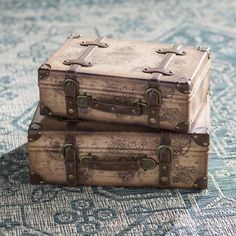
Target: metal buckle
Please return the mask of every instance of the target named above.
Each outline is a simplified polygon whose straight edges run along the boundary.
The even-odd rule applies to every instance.
[[[77,81],[75,81],[72,79],[69,78],[65,80],[63,86],[64,90],[65,88],[67,84],[67,83],[71,83],[75,85],[75,86],[78,91],[79,86]],[[69,76],[68,74],[67,76]]]
[[[157,104],[160,105],[161,103],[162,94],[161,91],[155,88],[150,88],[146,90],[145,99],[148,100],[148,94],[151,93],[156,93],[158,98],[158,100]]]
[[[162,145],[158,147],[157,150],[157,157],[160,158],[160,151],[163,149],[168,149],[170,152],[170,157],[173,156],[174,152],[174,150],[172,146],[168,145]],[[169,162],[172,160],[168,160],[165,162]]]
[[[71,148],[75,150],[75,151],[77,154],[76,150],[77,152],[76,146],[74,144],[68,143],[64,145],[63,148],[62,153],[63,151],[64,158],[65,156],[66,152],[65,154],[67,148]]]
[[[79,95],[78,97],[77,95],[76,103],[79,108],[87,108],[89,105],[89,99],[90,97],[86,95]]]

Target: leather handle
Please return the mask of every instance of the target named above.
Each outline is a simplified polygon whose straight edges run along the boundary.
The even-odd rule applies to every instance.
[[[103,102],[93,99],[92,96],[84,95],[80,95],[76,97],[78,98],[77,99],[76,103],[79,108],[86,108],[90,107],[93,109],[94,109],[107,112],[125,114],[130,115],[134,115],[139,116],[143,114],[143,108],[144,104],[138,103],[134,105],[129,105],[131,106],[116,104]]]
[[[133,115],[139,116],[142,115],[142,107],[140,106],[129,106],[116,104],[112,104],[99,101],[92,99],[91,103],[91,107],[94,109],[103,111],[107,112],[116,113],[124,114]]]
[[[80,159],[80,167],[85,168],[101,170],[112,171],[122,171],[133,170],[137,170],[140,168],[147,170],[154,169],[157,164],[157,162],[153,159],[145,157],[137,159],[138,160],[126,160],[114,161],[102,160],[98,160],[96,156],[89,155],[87,156],[82,156]]]

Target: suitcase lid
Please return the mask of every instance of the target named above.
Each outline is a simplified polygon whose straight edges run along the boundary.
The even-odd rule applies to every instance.
[[[81,132],[140,132],[147,133],[151,132],[158,133],[162,132],[162,130],[155,130],[151,128],[139,126],[134,126],[130,125],[120,124],[102,123],[90,121],[77,121],[77,130]],[[66,125],[66,120],[53,117],[47,117],[40,114],[40,110],[38,105],[32,121],[29,127],[29,133],[34,129],[33,135],[36,134],[35,138],[41,135],[42,131],[52,131],[56,132],[59,131],[64,132]],[[189,133],[192,134],[209,134],[210,126],[210,96],[208,95],[204,106],[200,112],[191,129]]]
[[[46,70],[66,73],[72,65],[74,71],[79,74],[94,75],[101,75],[110,77],[129,78],[141,80],[149,80],[153,73],[157,75],[163,75],[157,78],[161,83],[165,83],[169,84],[174,82],[183,83],[189,82],[194,83],[194,79],[198,77],[200,72],[209,61],[210,57],[210,52],[208,48],[199,47],[198,49],[180,45],[172,45],[157,43],[136,41],[120,40],[98,37],[86,37],[71,35],[63,44],[39,69],[39,74],[39,78],[50,77],[50,73],[40,73]]]

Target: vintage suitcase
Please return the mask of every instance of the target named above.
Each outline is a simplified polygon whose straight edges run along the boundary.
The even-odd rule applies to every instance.
[[[39,69],[38,73],[40,93],[40,114],[45,115],[50,115],[91,120],[104,122],[133,124],[184,132],[188,132],[202,106],[209,87],[210,52],[208,48],[192,48],[180,45],[168,45],[164,44],[117,40],[112,39],[84,37],[77,35],[72,35],[65,42]]]
[[[176,132],[164,131],[159,131],[146,127],[103,123],[99,124],[91,121],[80,121],[78,122],[61,120],[57,120],[40,115],[38,107],[29,129],[28,133],[29,145],[28,143],[30,171],[30,179],[32,184],[46,183],[51,184],[66,184],[70,186],[81,185],[122,186],[128,186],[143,187],[147,186],[167,188],[207,188],[207,182],[209,141],[209,129],[210,123],[209,112],[209,97],[208,100],[194,123],[189,134],[184,134]]]

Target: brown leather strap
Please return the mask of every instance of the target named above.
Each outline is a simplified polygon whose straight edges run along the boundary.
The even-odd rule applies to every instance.
[[[65,78],[64,88],[66,105],[66,109],[67,117],[70,118],[77,118],[77,109],[76,100],[79,88],[79,84],[77,81],[76,71],[77,65],[72,65],[66,73]]]
[[[76,147],[76,128],[77,122],[72,121],[68,121],[67,124],[65,134],[65,144],[63,152],[64,152],[64,156],[66,168],[66,178],[68,186],[73,186],[77,185],[77,151],[78,151]]]
[[[159,182],[161,187],[168,187],[170,182],[170,167],[172,159],[173,153],[173,149],[171,145],[170,147],[171,141],[171,136],[170,132],[166,132],[166,131],[161,133],[161,141],[159,149],[158,147],[159,166]]]
[[[167,69],[167,68],[171,61],[174,56],[179,54],[175,54],[176,51],[179,51],[182,46],[180,45],[174,45],[171,49],[166,51],[166,55],[161,63],[158,67],[150,68],[148,67],[144,68],[143,72],[148,73],[152,73],[152,75],[149,81],[148,82],[148,89],[146,92],[146,98],[148,106],[148,122],[150,126],[158,128],[159,126],[159,108],[161,104],[161,99],[162,97],[161,92],[159,89],[159,82],[160,78],[164,75],[170,76],[174,74],[173,72]]]

